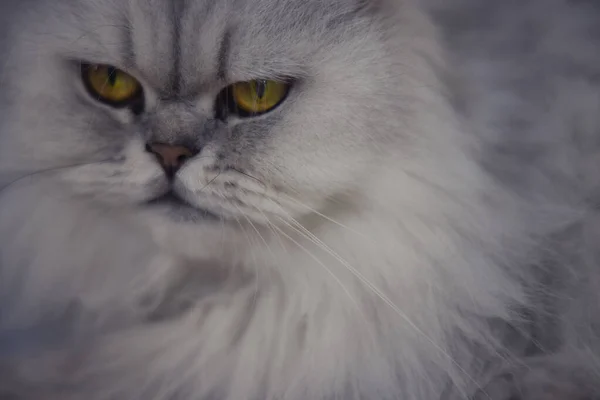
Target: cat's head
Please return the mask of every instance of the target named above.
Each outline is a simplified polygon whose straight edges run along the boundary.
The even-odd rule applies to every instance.
[[[391,129],[388,120],[400,127],[411,96],[401,86],[412,84],[410,75],[403,76],[402,65],[411,65],[411,59],[395,53],[411,46],[393,37],[389,13],[402,13],[401,7],[390,7],[384,0],[180,0],[27,0],[12,25],[6,45],[8,63],[2,72],[3,95],[0,161],[3,172],[26,173],[50,170],[57,174],[67,190],[116,206],[151,210],[184,221],[248,218],[257,222],[304,215],[320,208],[327,200],[362,187],[390,150],[397,151],[405,137],[399,129]]]

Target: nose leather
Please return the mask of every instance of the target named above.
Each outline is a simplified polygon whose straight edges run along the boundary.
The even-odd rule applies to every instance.
[[[161,143],[149,143],[146,148],[150,153],[154,154],[158,162],[169,176],[173,176],[189,158],[194,157],[194,151],[184,146]]]

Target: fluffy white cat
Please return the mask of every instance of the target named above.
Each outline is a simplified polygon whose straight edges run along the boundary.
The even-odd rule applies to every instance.
[[[594,371],[598,366],[598,221],[600,117],[600,11],[593,1],[541,0],[497,1],[311,0],[0,0],[0,398],[26,400],[423,400],[478,398],[567,399],[600,393]]]

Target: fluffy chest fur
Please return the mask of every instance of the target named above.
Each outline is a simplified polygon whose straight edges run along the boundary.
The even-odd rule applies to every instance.
[[[598,44],[592,3],[556,0],[484,5],[475,1],[276,1],[26,0],[16,9],[0,4],[3,24],[0,132],[0,390],[19,399],[276,400],[509,398],[514,387],[533,397],[548,381],[570,399],[574,390],[594,392],[593,381],[530,377],[519,369],[564,371],[576,364],[584,377],[595,368],[596,310],[580,311],[597,302],[594,240],[597,149],[600,60],[589,50]],[[95,71],[118,71],[136,81],[135,103],[107,103],[103,86],[94,93],[85,77],[92,65]],[[261,81],[264,89],[286,86],[286,96],[266,111],[240,112],[236,87],[256,88]],[[158,145],[187,150],[176,170],[164,168],[166,155],[153,150]],[[495,378],[516,374],[512,383]]]

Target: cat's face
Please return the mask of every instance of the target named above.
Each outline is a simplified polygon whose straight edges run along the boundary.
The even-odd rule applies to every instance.
[[[277,222],[277,217],[299,217],[319,207],[328,199],[361,185],[378,161],[380,151],[396,139],[376,126],[393,98],[386,95],[396,90],[375,6],[363,0],[128,0],[31,0],[10,33],[9,60],[3,74],[4,108],[0,142],[1,170],[26,173],[54,169],[66,189],[109,204],[151,210],[181,221],[205,221],[217,217]],[[161,160],[168,165],[168,174],[161,166]]]

